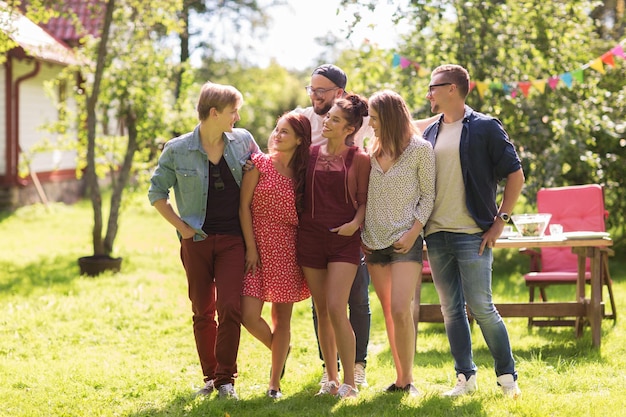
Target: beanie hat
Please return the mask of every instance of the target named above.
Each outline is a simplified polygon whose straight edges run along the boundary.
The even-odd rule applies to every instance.
[[[347,77],[344,71],[338,67],[334,65],[330,64],[325,64],[316,68],[311,75],[319,74],[325,77],[331,81],[340,88],[345,90],[347,82]]]

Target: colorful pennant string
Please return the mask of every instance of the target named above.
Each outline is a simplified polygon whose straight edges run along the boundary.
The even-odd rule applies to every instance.
[[[531,92],[531,88],[533,88],[542,94],[545,93],[547,84],[552,91],[556,89],[561,83],[571,90],[574,82],[582,83],[584,79],[583,71],[590,68],[602,74],[606,74],[606,67],[615,68],[615,57],[626,60],[626,55],[624,51],[624,46],[626,39],[624,39],[607,52],[579,68],[562,74],[550,76],[546,79],[541,79],[529,81],[506,82],[490,81],[472,81],[470,84],[470,92],[475,88],[482,99],[487,90],[501,90],[515,98],[520,91],[526,98]],[[393,54],[392,67],[396,67],[400,66],[402,70],[410,67],[415,69],[419,77],[426,77],[432,72],[418,63],[398,54]]]

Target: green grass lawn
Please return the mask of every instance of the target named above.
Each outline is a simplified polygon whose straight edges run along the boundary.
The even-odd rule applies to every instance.
[[[372,324],[367,373],[370,388],[363,389],[355,402],[314,397],[321,373],[308,299],[295,305],[292,326],[292,349],[283,383],[284,399],[274,403],[264,396],[268,380],[270,353],[263,345],[242,329],[237,388],[241,401],[221,401],[216,398],[194,399],[192,393],[203,384],[195,348],[185,278],[178,256],[178,243],[173,229],[150,207],[144,195],[130,198],[123,214],[115,254],[124,258],[122,273],[91,278],[80,276],[76,258],[91,254],[91,208],[86,202],[74,205],[31,206],[0,216],[0,416],[232,416],[543,416],[626,416],[626,328],[624,324],[626,281],[625,265],[613,258],[611,266],[620,322],[603,322],[601,351],[593,348],[588,328],[581,339],[575,339],[571,328],[527,329],[525,318],[506,319],[520,376],[519,383],[524,395],[517,401],[502,398],[495,382],[491,358],[477,326],[473,328],[475,360],[479,368],[479,391],[471,396],[454,399],[441,398],[440,393],[455,384],[454,370],[442,324],[421,324],[414,364],[415,385],[424,394],[416,398],[380,392],[395,376],[379,303],[372,289]],[[520,254],[503,250],[496,252],[494,287],[496,301],[526,301],[527,291],[520,274],[527,262]],[[431,285],[425,283],[424,298],[432,302],[438,300]],[[559,289],[561,298],[574,297],[567,289]]]

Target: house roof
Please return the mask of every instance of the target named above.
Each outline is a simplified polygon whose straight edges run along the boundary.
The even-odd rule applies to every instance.
[[[75,54],[69,47],[52,36],[42,28],[26,17],[16,9],[9,8],[5,2],[0,1],[0,28],[29,55],[35,58],[50,62],[68,65],[78,64],[79,62]]]
[[[58,5],[59,11],[66,15],[73,13],[81,21],[79,26],[69,17],[58,17],[50,19],[47,23],[42,24],[52,35],[70,45],[77,45],[81,38],[86,35],[91,35],[95,37],[99,37],[102,23],[102,17],[104,10],[104,0],[65,0]]]

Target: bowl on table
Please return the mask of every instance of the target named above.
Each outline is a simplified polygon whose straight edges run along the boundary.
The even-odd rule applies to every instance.
[[[551,219],[551,214],[547,213],[538,213],[534,214],[517,214],[510,216],[521,237],[530,238],[535,237],[539,238],[544,236],[544,233]]]

